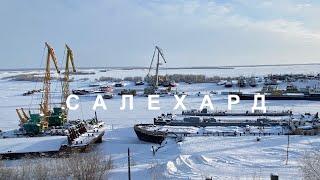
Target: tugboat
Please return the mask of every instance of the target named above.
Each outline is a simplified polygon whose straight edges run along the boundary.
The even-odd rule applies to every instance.
[[[118,94],[119,95],[131,95],[136,96],[137,94],[136,90],[132,89],[125,89],[121,90]]]
[[[232,81],[230,80],[229,80],[225,83],[225,87],[228,88],[232,87],[233,85]]]
[[[60,106],[51,103],[50,93],[51,79],[50,65],[51,59],[54,63],[56,72],[60,74],[56,57],[53,49],[48,43],[44,43],[48,51],[47,55],[45,72],[42,97],[40,107],[35,109],[30,109],[28,113],[22,108],[16,110],[20,120],[19,128],[15,130],[5,131],[0,134],[0,157],[5,158],[15,158],[29,154],[33,155],[48,154],[58,154],[64,151],[74,151],[72,150],[82,151],[86,149],[91,143],[102,142],[102,137],[105,131],[104,127],[104,123],[98,120],[96,114],[93,119],[85,120],[68,120],[68,109],[66,104],[66,100],[70,93],[69,90],[69,64],[71,63],[73,71],[74,73],[76,71],[74,66],[72,50],[66,45],[67,56],[66,57],[66,64],[62,87],[62,100]],[[54,108],[50,106],[55,105]]]
[[[267,86],[272,85],[278,85],[278,83],[276,79],[274,79],[266,78],[264,84],[265,85]]]
[[[92,83],[88,85],[90,86],[88,87],[98,87],[102,85],[99,83]]]
[[[105,85],[107,86],[102,86],[98,89],[101,91],[107,93],[112,93],[113,92],[113,88],[111,86]]]
[[[292,84],[288,84],[286,88],[286,92],[289,93],[299,93],[299,91],[297,87]]]
[[[245,87],[246,85],[246,83],[244,77],[240,77],[238,81],[238,86],[241,87]]]
[[[176,83],[173,81],[169,81],[167,80],[163,82],[162,85],[164,87],[176,87]]]
[[[109,93],[105,93],[103,96],[104,99],[112,99],[114,95],[115,94]]]
[[[92,93],[91,91],[83,89],[75,89],[77,90],[72,90],[72,94],[77,95],[86,95]]]
[[[309,88],[309,95],[312,97],[320,97],[320,89],[315,87],[316,88]]]
[[[256,80],[253,76],[249,81],[249,86],[254,87],[256,87],[257,83],[256,85]]]
[[[116,82],[114,86],[117,87],[123,87],[124,85],[124,83],[122,82]]]
[[[39,89],[34,89],[36,90],[31,90],[24,93],[23,92],[23,96],[26,96],[31,95],[35,93],[41,92],[43,90]]]
[[[135,84],[135,86],[139,86],[144,85],[144,82],[142,81],[136,81]]]

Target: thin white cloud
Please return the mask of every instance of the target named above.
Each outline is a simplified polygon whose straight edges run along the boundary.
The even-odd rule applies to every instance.
[[[256,0],[249,1],[243,0],[217,1],[194,0],[190,1],[175,0],[153,1],[132,0],[116,1],[99,1],[95,2],[79,1],[70,3],[63,1],[22,1],[14,0],[0,3],[0,20],[4,25],[0,30],[0,39],[1,59],[11,59],[2,65],[16,68],[17,63],[23,66],[28,65],[32,67],[39,63],[41,55],[38,50],[43,48],[43,41],[50,41],[56,49],[57,54],[63,54],[63,45],[66,41],[73,47],[80,66],[117,66],[147,65],[154,45],[160,45],[164,50],[169,62],[168,66],[191,65],[222,65],[245,64],[288,63],[317,62],[320,57],[319,49],[320,45],[319,32],[320,4],[308,1],[282,0],[270,0],[266,1]],[[29,63],[21,63],[21,59]],[[18,48],[20,53],[14,53]]]

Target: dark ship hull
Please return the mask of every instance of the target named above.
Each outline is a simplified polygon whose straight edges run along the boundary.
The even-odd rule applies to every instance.
[[[166,133],[158,131],[149,131],[145,129],[143,129],[144,126],[153,125],[151,124],[138,124],[134,125],[134,130],[136,134],[139,139],[139,140],[143,141],[148,142],[159,144],[163,143],[162,142],[166,137]]]

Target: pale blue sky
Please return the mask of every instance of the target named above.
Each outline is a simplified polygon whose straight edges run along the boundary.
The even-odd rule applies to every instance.
[[[155,44],[163,49],[168,62],[167,66],[205,66],[259,64],[302,63],[320,63],[320,5],[318,1],[302,0],[232,0],[228,1],[218,0],[200,0],[196,1],[170,0],[99,0],[95,1],[81,0],[27,0],[0,0],[0,50],[1,68],[9,68],[40,67],[43,52],[44,42],[48,41],[56,50],[58,60],[62,62],[64,42],[68,43],[74,50],[77,66],[148,66]]]

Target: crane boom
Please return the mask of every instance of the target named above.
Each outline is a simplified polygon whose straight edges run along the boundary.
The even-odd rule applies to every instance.
[[[26,119],[29,119],[30,118],[26,112],[25,112],[23,108],[21,108],[21,111],[23,115]]]
[[[46,65],[44,81],[44,92],[42,100],[41,105],[42,112],[44,116],[44,120],[46,124],[48,122],[48,118],[50,114],[49,99],[50,101],[50,80],[51,82],[50,66],[51,58],[54,64],[56,72],[59,73],[60,73],[60,71],[58,67],[57,59],[53,48],[46,42],[45,45],[47,49],[47,54]]]
[[[161,48],[160,49],[157,45],[156,47],[158,50],[158,51],[162,58],[165,63],[166,63],[166,60],[165,59],[162,51]]]
[[[151,69],[152,69],[153,62],[156,51],[157,50],[156,47],[155,47],[152,58],[149,68],[148,72],[147,77],[149,77]]]
[[[65,46],[66,52],[67,50],[66,60],[64,76],[63,80],[62,93],[63,93],[62,97],[62,101],[63,117],[66,118],[68,113],[68,110],[66,105],[66,101],[69,95],[70,95],[69,88],[69,76],[70,74],[69,65],[71,62],[72,72],[76,72],[75,66],[74,63],[74,57],[72,49],[66,44]]]
[[[29,117],[28,116],[23,109],[23,108],[19,109],[16,109],[16,112],[20,120],[20,125],[22,125],[28,121]]]
[[[155,56],[157,56],[156,69],[155,79],[155,83],[152,85],[156,88],[158,87],[159,79],[158,75],[159,71],[160,61],[160,56],[164,62],[165,64],[166,62],[166,61],[162,51],[160,47],[156,46],[155,47],[152,58],[148,72],[147,77],[151,76],[150,75],[150,71],[151,71]]]

